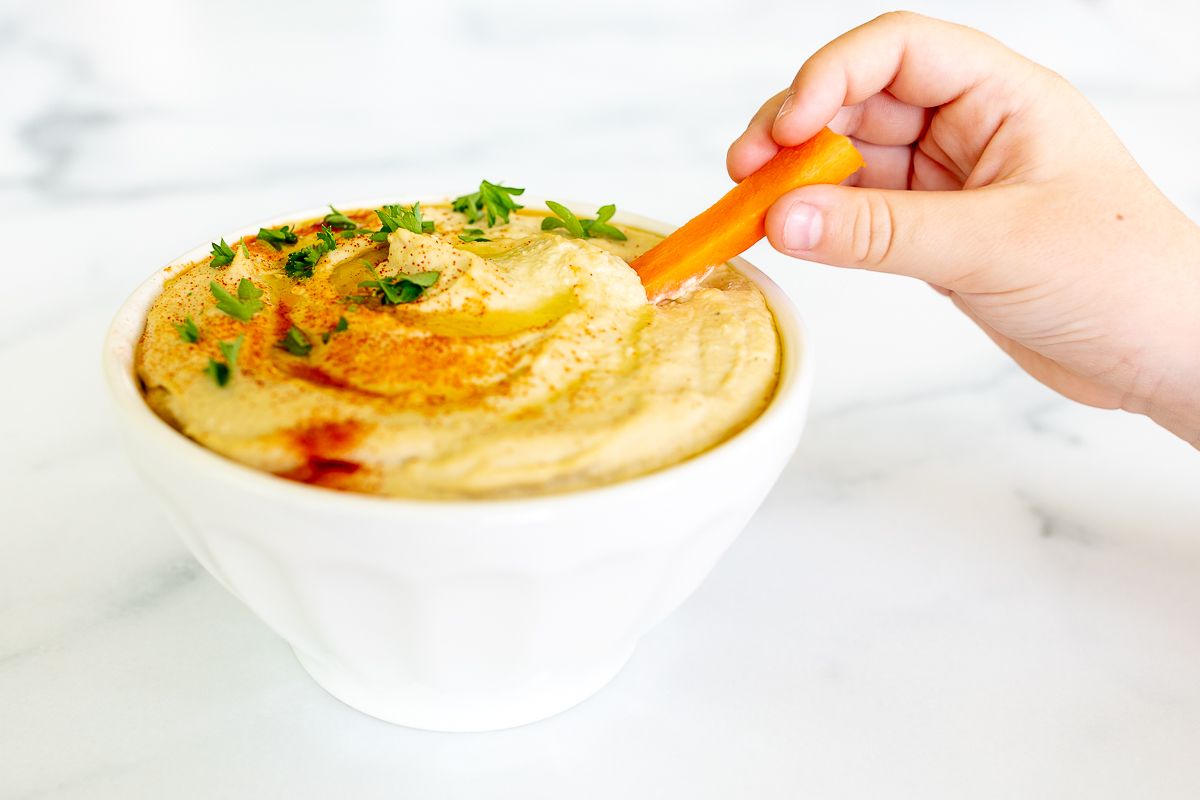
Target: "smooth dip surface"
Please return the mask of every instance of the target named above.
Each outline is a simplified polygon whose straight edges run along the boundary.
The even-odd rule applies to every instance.
[[[752,421],[766,405],[776,385],[779,351],[773,319],[757,287],[725,265],[684,297],[651,306],[629,261],[661,237],[618,225],[628,239],[583,238],[539,228],[546,214],[520,210],[490,227],[444,205],[419,208],[434,231],[417,234],[403,227],[371,237],[382,221],[369,209],[344,212],[363,232],[334,232],[335,249],[320,252],[321,219],[295,222],[296,243],[271,243],[251,237],[231,244],[232,262],[218,267],[207,257],[170,279],[149,313],[135,363],[148,403],[164,420],[207,448],[262,471],[333,488],[401,497],[460,498],[543,494],[613,482],[679,462],[714,446]],[[310,278],[286,267],[289,253],[318,246]],[[470,227],[491,241],[465,242],[458,234]],[[236,304],[217,302],[222,288]]]

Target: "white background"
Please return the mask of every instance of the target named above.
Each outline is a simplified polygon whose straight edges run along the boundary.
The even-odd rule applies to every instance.
[[[913,281],[791,262],[760,245],[751,255],[796,298],[817,337],[818,383],[807,439],[762,511],[694,599],[650,635],[615,684],[577,709],[545,723],[492,735],[435,735],[385,725],[345,708],[307,680],[285,646],[204,574],[176,540],[119,450],[97,369],[100,335],[117,304],[144,276],[182,251],[252,220],[347,197],[460,193],[488,176],[549,196],[602,202],[681,222],[727,189],[723,152],[764,98],[785,85],[808,52],[887,8],[868,2],[511,3],[497,2],[76,2],[0,4],[0,229],[6,244],[0,298],[0,797],[794,798],[1198,797],[1200,789],[1200,455],[1144,419],[1074,406],[1023,376],[943,299]],[[1099,106],[1146,169],[1192,218],[1200,217],[1200,17],[1195,3],[1062,0],[993,3],[917,2],[914,9],[978,26],[1070,78]]]

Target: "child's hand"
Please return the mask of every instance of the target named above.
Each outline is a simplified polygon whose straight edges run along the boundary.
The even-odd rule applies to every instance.
[[[854,138],[868,165],[845,186],[809,186],[788,193],[775,204],[767,216],[768,238],[779,251],[812,261],[902,274],[924,279],[943,292],[1031,375],[1067,396],[1091,405],[1143,412],[1200,448],[1200,230],[1155,188],[1090,104],[1068,82],[974,30],[906,13],[887,14],[832,41],[803,64],[790,89],[769,100],[730,149],[727,166],[736,181],[757,169],[783,145],[799,144],[827,125]]]

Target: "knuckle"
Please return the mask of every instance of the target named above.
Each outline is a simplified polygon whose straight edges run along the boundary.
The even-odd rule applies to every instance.
[[[898,9],[881,14],[878,20],[900,25],[908,25],[923,17],[919,14],[910,10]]]
[[[1038,64],[1033,64],[1033,71],[1040,74],[1048,91],[1056,96],[1068,95],[1075,95],[1078,93],[1074,86],[1067,77],[1056,71]]]
[[[851,256],[858,265],[865,267],[876,268],[885,264],[892,249],[896,236],[895,216],[890,204],[883,195],[875,192],[865,192],[857,205],[854,218],[851,238],[852,248]]]

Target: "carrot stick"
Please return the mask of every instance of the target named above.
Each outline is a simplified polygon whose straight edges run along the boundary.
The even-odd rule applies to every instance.
[[[863,165],[863,159],[848,138],[824,128],[814,137],[801,145],[784,148],[762,167],[732,189],[714,205],[688,222],[630,263],[641,279],[652,302],[679,290],[689,279],[704,275],[707,270],[739,255],[765,235],[765,216],[771,205],[786,192],[801,186],[820,183],[840,183]]]

